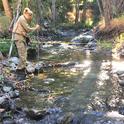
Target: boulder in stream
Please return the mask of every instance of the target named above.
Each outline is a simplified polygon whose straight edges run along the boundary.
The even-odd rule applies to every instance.
[[[19,58],[15,57],[13,57],[8,60],[10,63],[13,63],[17,65],[19,64]]]
[[[50,114],[44,110],[39,110],[33,109],[27,110],[29,109],[25,110],[27,116],[32,119],[36,120],[40,120],[46,116],[48,114]]]

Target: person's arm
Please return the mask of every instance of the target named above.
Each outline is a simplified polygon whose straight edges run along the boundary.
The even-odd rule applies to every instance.
[[[34,27],[30,27],[28,23],[24,20],[23,20],[20,22],[23,27],[27,33],[28,32],[34,31],[38,29],[37,25]]]

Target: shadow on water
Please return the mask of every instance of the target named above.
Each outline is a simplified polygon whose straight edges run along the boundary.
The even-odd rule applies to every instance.
[[[88,106],[89,104],[92,105],[92,101],[91,99],[92,95],[96,92],[101,92],[101,90],[99,91],[97,84],[99,80],[100,82],[99,76],[102,70],[101,69],[102,63],[105,61],[111,61],[111,57],[107,60],[103,54],[99,55],[99,53],[94,54],[90,55],[90,59],[89,56],[88,57],[86,52],[85,54],[82,55],[84,55],[84,59],[82,60],[82,64],[84,60],[86,62],[83,64],[89,64],[89,66],[85,69],[87,70],[82,70],[80,74],[80,77],[78,79],[74,88],[74,90],[70,96],[70,106],[65,109],[71,111],[69,110],[76,112],[74,111],[86,108],[88,109]],[[102,88],[103,92],[106,92],[106,95],[110,96],[110,92],[109,91],[107,95],[106,89],[106,87],[107,89],[106,84],[103,84]],[[107,82],[110,82],[110,79],[108,79]],[[99,51],[100,53],[102,52],[100,51]]]

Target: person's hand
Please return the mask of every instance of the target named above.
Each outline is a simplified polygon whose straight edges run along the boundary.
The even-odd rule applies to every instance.
[[[39,30],[40,29],[40,25],[37,24],[35,28],[37,29],[35,30]]]

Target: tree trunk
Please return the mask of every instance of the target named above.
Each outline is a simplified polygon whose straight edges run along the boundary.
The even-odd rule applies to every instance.
[[[80,0],[76,0],[76,14],[75,23],[77,23],[79,18],[79,6]]]
[[[12,20],[13,16],[11,7],[10,6],[8,0],[2,0],[3,5],[5,13],[6,16],[9,17],[10,20]]]
[[[42,4],[41,0],[36,0],[37,6],[38,8],[35,10],[37,11],[36,18],[38,24],[41,20],[43,16],[43,10],[41,8]]]
[[[113,16],[112,9],[112,1],[110,0],[102,0],[103,9],[105,21],[105,26],[109,25],[111,20],[112,20]]]
[[[52,0],[52,19],[54,22],[55,24],[56,18],[56,0]]]
[[[119,14],[123,12],[124,10],[124,0],[119,0],[119,2],[115,1],[117,2],[116,7],[118,15]]]
[[[103,11],[100,0],[97,0],[97,2],[99,9],[101,17],[103,17]]]

